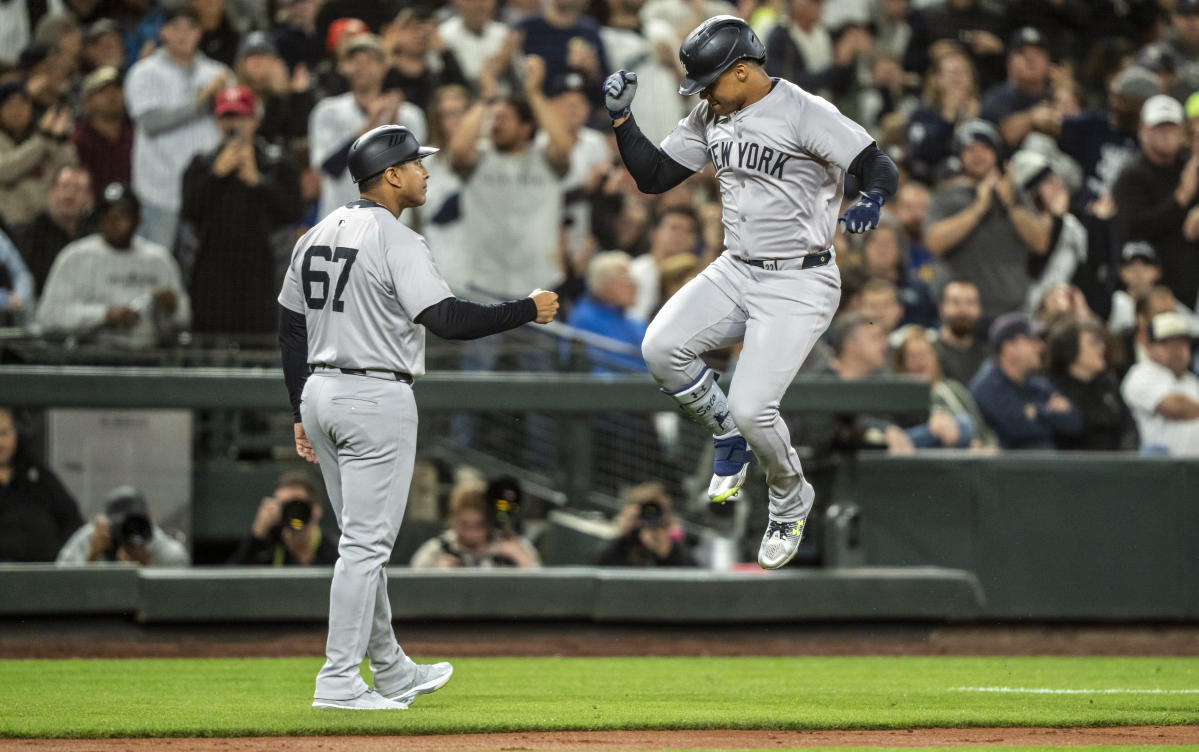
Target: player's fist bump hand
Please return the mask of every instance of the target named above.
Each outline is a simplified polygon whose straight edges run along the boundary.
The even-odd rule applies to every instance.
[[[557,293],[545,290],[537,289],[528,296],[536,303],[537,311],[536,323],[543,324],[551,322],[554,318],[559,308],[558,297]]]
[[[629,109],[634,98],[637,86],[637,73],[620,70],[608,76],[603,85],[605,104],[610,116],[615,120],[625,117],[631,113]]]
[[[876,228],[878,224],[883,203],[882,194],[862,192],[857,202],[850,206],[845,213],[839,220],[839,224],[842,230],[849,233],[859,233]]]

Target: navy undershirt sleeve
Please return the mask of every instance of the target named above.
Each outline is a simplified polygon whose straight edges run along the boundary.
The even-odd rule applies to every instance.
[[[633,117],[629,116],[621,125],[614,128],[620,153],[626,167],[643,193],[650,194],[662,193],[679,184],[694,172],[675,161],[652,142],[641,132]]]
[[[306,320],[304,315],[293,311],[284,306],[280,306],[278,339],[281,348],[284,377],[293,409],[294,422],[301,423],[300,405],[302,392],[309,374]]]
[[[535,301],[528,297],[492,305],[481,304],[453,297],[449,297],[424,309],[415,319],[415,323],[423,325],[436,335],[444,339],[460,340],[473,339],[505,331],[536,320],[537,306]]]
[[[848,173],[857,183],[859,190],[869,193],[877,193],[883,196],[884,200],[889,200],[898,188],[898,170],[893,161],[872,142],[856,156],[850,166]]]

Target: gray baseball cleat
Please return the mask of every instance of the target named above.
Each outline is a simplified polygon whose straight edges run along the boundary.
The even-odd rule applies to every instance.
[[[772,570],[780,568],[790,562],[797,552],[802,536],[805,520],[782,522],[771,517],[759,548],[758,563],[764,569]]]
[[[433,664],[416,664],[416,669],[413,680],[407,687],[388,694],[386,699],[406,705],[410,703],[420,695],[434,692],[446,684],[451,678],[453,671],[452,665],[446,661]]]
[[[336,700],[315,698],[312,704],[313,708],[324,708],[354,710],[405,710],[409,706],[404,702],[400,702],[388,699],[375,691],[369,689],[365,692],[350,700]]]

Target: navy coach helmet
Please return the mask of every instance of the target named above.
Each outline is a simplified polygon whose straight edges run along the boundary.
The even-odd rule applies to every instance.
[[[744,20],[730,15],[720,15],[708,19],[689,34],[680,47],[679,56],[687,75],[680,84],[679,93],[683,95],[693,95],[708,87],[720,74],[740,60],[751,59],[761,64],[765,63],[766,49],[758,37]]]
[[[432,147],[422,147],[413,133],[407,127],[396,125],[383,125],[375,128],[362,135],[351,145],[348,157],[348,167],[352,180],[357,183],[379,174],[389,167],[405,162],[426,157],[440,151]]]

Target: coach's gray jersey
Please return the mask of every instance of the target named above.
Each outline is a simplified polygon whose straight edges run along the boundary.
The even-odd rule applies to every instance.
[[[762,99],[727,116],[711,117],[707,102],[701,101],[662,142],[661,147],[673,160],[698,173],[711,160],[721,187],[726,248],[735,255],[752,259],[786,259],[824,250],[832,245],[842,198],[844,174],[855,157],[874,140],[862,127],[839,113],[832,104],[785,80],[776,79],[771,91]]]
[[[306,316],[309,363],[349,368],[400,371],[416,376],[424,373],[425,331],[412,320],[428,307],[453,295],[435,267],[424,238],[402,224],[385,207],[362,199],[335,210],[296,243],[278,300],[281,305]]]

